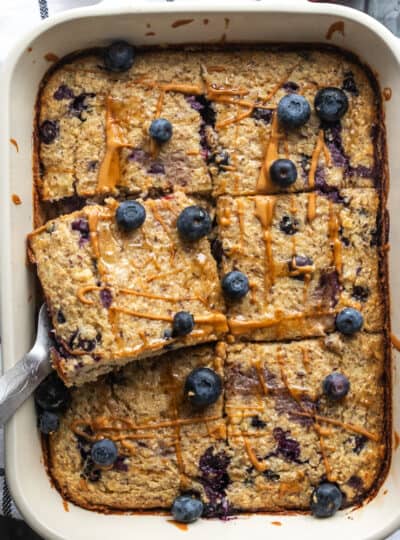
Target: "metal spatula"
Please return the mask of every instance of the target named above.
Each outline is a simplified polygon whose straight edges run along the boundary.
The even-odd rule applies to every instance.
[[[0,377],[0,425],[4,424],[16,411],[21,405],[34,391],[43,380],[52,370],[49,359],[49,351],[51,342],[50,333],[50,325],[46,307],[43,303],[39,311],[37,333],[35,342],[33,348],[17,363]]]

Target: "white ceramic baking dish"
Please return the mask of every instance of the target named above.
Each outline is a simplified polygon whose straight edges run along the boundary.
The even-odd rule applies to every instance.
[[[335,31],[330,42],[356,52],[376,70],[381,86],[392,89],[392,98],[385,103],[391,179],[389,206],[391,215],[390,254],[392,313],[392,330],[400,336],[400,310],[395,299],[400,297],[400,272],[395,270],[400,261],[400,159],[398,147],[400,138],[400,46],[396,38],[375,20],[361,13],[340,6],[310,3],[305,0],[223,1],[177,1],[173,3],[148,1],[106,0],[98,5],[66,12],[42,23],[32,32],[22,38],[3,67],[1,97],[0,163],[1,301],[3,357],[6,370],[31,346],[35,326],[32,276],[26,265],[25,237],[32,227],[32,128],[34,106],[39,82],[50,65],[44,56],[50,52],[60,57],[73,50],[103,44],[114,38],[124,38],[135,44],[154,44],[217,41],[225,34],[227,41],[325,42],[328,29],[337,21],[344,21],[344,34]],[[29,400],[19,411],[6,428],[6,468],[13,497],[26,520],[45,538],[77,540],[127,539],[138,535],[142,538],[178,538],[184,533],[168,522],[165,516],[133,515],[104,515],[83,510],[70,504],[67,513],[57,491],[51,486],[43,466],[39,437],[36,430],[33,400]],[[251,536],[253,540],[266,538],[283,539],[306,538],[310,540],[355,540],[384,538],[400,526],[400,452],[394,450],[389,474],[378,494],[371,502],[356,510],[340,512],[331,520],[318,520],[302,515],[278,516],[264,515],[244,516],[230,521],[202,520],[188,529],[192,540],[217,537],[235,540]],[[395,352],[393,375],[394,389],[393,416],[394,428],[400,432],[400,386],[396,366],[400,356]],[[189,18],[191,23],[173,28],[172,22]],[[23,202],[18,207],[11,202],[12,194],[17,194]],[[10,142],[10,138],[18,142],[19,151]],[[149,24],[155,36],[147,36]]]

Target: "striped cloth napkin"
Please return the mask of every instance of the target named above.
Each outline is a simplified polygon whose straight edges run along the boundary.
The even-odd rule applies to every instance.
[[[0,20],[0,62],[4,59],[14,42],[15,36],[19,36],[25,31],[33,27],[41,19],[51,16],[56,13],[65,10],[99,3],[99,0],[2,0]],[[391,31],[400,36],[400,0],[331,0],[335,3],[347,5],[368,12],[386,25]],[[22,519],[10,495],[7,485],[4,468],[3,431],[0,426],[0,514],[11,517]],[[390,537],[390,540],[400,540],[400,531]]]

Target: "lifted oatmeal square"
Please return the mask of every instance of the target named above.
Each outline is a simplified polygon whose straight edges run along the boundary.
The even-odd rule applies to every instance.
[[[29,235],[29,248],[39,276],[50,312],[58,346],[53,352],[53,360],[60,375],[67,384],[81,384],[132,360],[155,354],[169,348],[215,340],[227,330],[216,266],[206,237],[194,242],[183,241],[177,230],[177,218],[184,209],[194,203],[183,194],[179,193],[166,198],[137,203],[145,212],[144,224],[127,233],[116,220],[118,203],[111,198],[105,206],[92,205],[52,221]],[[194,320],[193,330],[181,335],[173,335],[174,315],[179,312],[187,312]]]

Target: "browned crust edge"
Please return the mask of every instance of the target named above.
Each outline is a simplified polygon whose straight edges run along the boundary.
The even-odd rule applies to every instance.
[[[389,184],[389,175],[388,158],[382,96],[377,74],[356,54],[343,48],[323,43],[306,43],[288,44],[241,42],[226,44],[200,44],[169,45],[168,49],[177,50],[190,47],[199,50],[236,50],[244,48],[265,48],[277,50],[320,50],[340,54],[362,68],[370,82],[375,95],[379,123],[377,127],[374,162],[376,168],[375,175],[379,180],[380,213],[378,217],[379,237],[379,264],[380,282],[385,310],[384,330],[385,350],[385,372],[383,381],[385,392],[385,411],[384,426],[386,455],[382,461],[381,470],[371,488],[348,505],[345,504],[343,508],[353,507],[357,508],[369,503],[377,494],[385,480],[390,468],[392,453],[392,359],[390,334],[391,330],[390,311],[389,276],[387,249],[383,249],[388,241],[390,223],[387,207]],[[38,92],[35,107],[33,137],[33,226],[38,227],[44,223],[45,215],[40,199],[41,180],[40,176],[39,151],[40,146],[38,131],[41,95],[50,76],[63,65],[84,55],[91,54],[99,54],[101,47],[76,51],[64,57],[49,68],[42,79]],[[62,498],[85,509],[106,514],[167,515],[169,513],[157,508],[145,511],[77,502],[64,488],[63,490],[52,474],[52,464],[49,438],[42,435],[42,446],[45,467],[51,483],[59,492]],[[297,509],[275,511],[258,509],[253,512],[236,510],[234,512],[241,515],[260,513],[268,515],[306,515],[311,513],[307,510]],[[138,51],[159,50],[159,46],[138,47]]]

